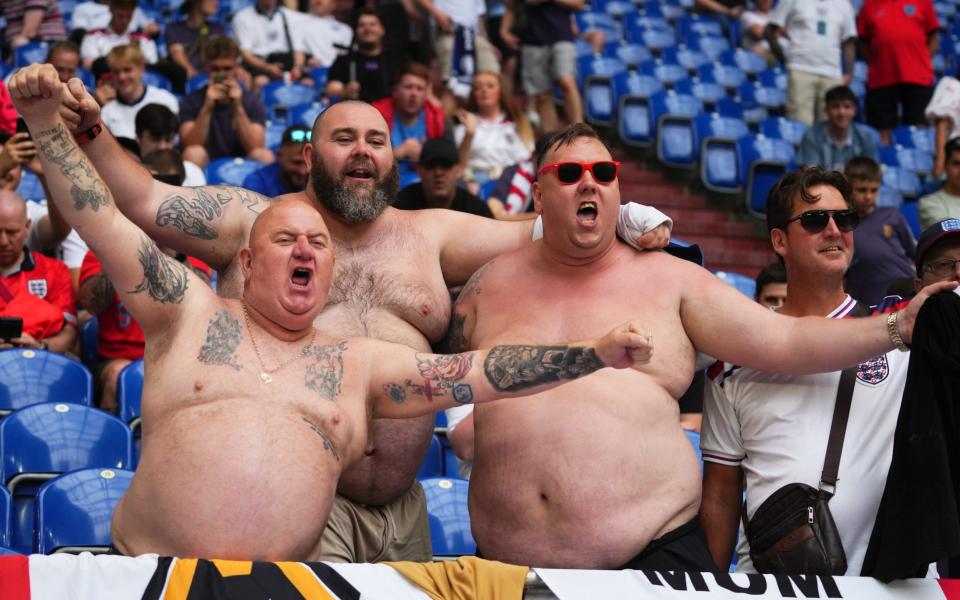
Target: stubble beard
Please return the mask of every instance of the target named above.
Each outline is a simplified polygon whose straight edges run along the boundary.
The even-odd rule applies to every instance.
[[[347,223],[353,224],[370,222],[377,218],[396,198],[399,187],[399,174],[395,161],[389,171],[374,181],[374,185],[372,189],[346,183],[344,174],[336,177],[325,168],[320,161],[315,161],[311,170],[311,185],[318,201],[326,209]],[[355,166],[348,163],[343,172]],[[365,165],[373,169],[372,162]]]

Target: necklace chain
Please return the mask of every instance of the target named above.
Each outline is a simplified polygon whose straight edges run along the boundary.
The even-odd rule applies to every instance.
[[[251,329],[249,317],[245,302],[241,301],[245,324],[258,362],[261,369],[260,378],[265,383],[272,383],[271,374],[296,361],[309,355],[310,349],[315,339],[317,331],[314,326],[310,340],[301,350],[298,354],[281,362],[276,366],[269,369],[265,366],[257,343]]]

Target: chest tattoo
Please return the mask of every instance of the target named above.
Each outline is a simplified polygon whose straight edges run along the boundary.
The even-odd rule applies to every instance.
[[[308,364],[305,370],[305,384],[308,389],[317,393],[323,400],[335,401],[341,390],[341,386],[344,373],[344,366],[343,355],[347,348],[347,342],[341,342],[337,344],[324,346],[315,346],[311,348],[308,360],[312,359]]]
[[[226,365],[238,371],[241,369],[235,351],[239,346],[242,337],[240,323],[227,309],[220,309],[208,325],[206,338],[198,354],[198,359],[201,363],[215,365]]]

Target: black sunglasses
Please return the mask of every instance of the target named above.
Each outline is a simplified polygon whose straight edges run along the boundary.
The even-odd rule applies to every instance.
[[[804,212],[797,216],[787,220],[781,228],[785,229],[791,222],[799,220],[803,229],[809,233],[814,234],[822,232],[827,226],[831,217],[839,230],[844,233],[848,233],[854,230],[859,224],[859,215],[855,210],[849,209],[843,209],[841,210],[813,210]]]

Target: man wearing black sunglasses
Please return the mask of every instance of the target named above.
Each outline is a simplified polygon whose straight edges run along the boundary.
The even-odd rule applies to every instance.
[[[449,321],[450,303],[448,287],[463,284],[476,269],[500,253],[529,244],[534,226],[529,222],[503,222],[445,210],[398,211],[389,206],[396,194],[396,175],[389,128],[379,111],[364,102],[348,101],[331,106],[317,119],[303,154],[310,171],[306,192],[297,195],[319,211],[331,233],[337,261],[328,304],[317,320],[318,327],[341,336],[363,334],[425,350],[445,336]],[[270,205],[272,199],[234,187],[179,188],[156,183],[142,168],[125,157],[110,133],[97,128],[97,106],[78,80],[71,80],[62,113],[83,144],[82,148],[110,188],[119,207],[154,239],[204,261],[218,270],[218,293],[225,297],[239,297],[242,285],[236,254],[247,241],[254,218]],[[341,477],[337,497],[323,541],[323,559],[336,561],[429,560],[431,556],[424,491],[414,479],[431,440],[434,419],[429,417],[405,420],[374,419],[365,452]],[[41,96],[39,84],[51,85],[57,73],[50,65],[36,65],[17,72],[18,103]],[[664,246],[669,228],[664,223],[639,242],[657,248]]]
[[[469,493],[473,534],[483,557],[511,563],[560,568],[623,568],[708,571],[717,570],[697,519],[701,490],[700,469],[694,451],[680,427],[678,399],[692,381],[696,351],[766,371],[800,373],[835,369],[887,351],[909,336],[919,303],[940,286],[921,293],[911,306],[888,323],[884,318],[836,321],[813,317],[801,320],[780,315],[753,302],[700,267],[661,252],[636,254],[617,240],[614,227],[620,199],[616,163],[593,129],[581,124],[559,133],[539,158],[534,203],[544,220],[544,240],[501,256],[474,275],[457,300],[449,337],[460,345],[450,349],[477,348],[490,343],[531,343],[552,337],[573,338],[598,331],[640,309],[643,330],[651,336],[655,350],[651,363],[638,371],[606,376],[597,373],[568,387],[511,406],[501,403],[475,407],[474,463]],[[840,196],[825,202],[799,206],[775,222],[782,237],[788,235],[797,253],[834,270],[839,282],[850,258],[850,232],[857,221]],[[827,211],[799,217],[810,209]]]

